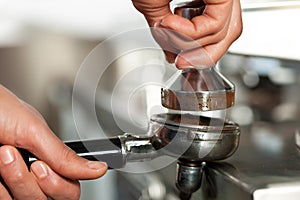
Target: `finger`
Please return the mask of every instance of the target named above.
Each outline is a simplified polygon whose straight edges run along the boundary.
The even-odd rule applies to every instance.
[[[213,56],[215,56],[213,53],[208,51],[207,48],[200,48],[202,47],[191,50],[183,52],[178,55],[175,62],[176,67],[180,69],[193,68],[197,68],[199,69],[211,67],[215,66],[216,62],[216,60],[213,60]]]
[[[214,4],[207,4],[204,13],[200,16],[195,17],[190,20],[182,17],[178,15],[169,15],[162,20],[160,24],[162,26],[173,30],[187,36],[191,38],[201,38],[205,36],[215,34],[219,32],[227,25],[231,15],[232,5],[232,0],[227,0],[222,2]]]
[[[184,51],[208,45],[220,42],[222,40],[226,37],[228,30],[228,24],[226,24],[223,28],[223,29],[216,33],[215,34],[207,35],[201,38],[191,38],[186,35],[183,34],[170,29],[162,28],[161,29],[162,34],[164,34],[165,38],[168,38],[168,43],[172,45],[175,49],[179,49]],[[228,23],[230,22],[225,22]]]
[[[212,45],[208,45],[202,48],[198,48],[193,50],[183,52],[179,54],[176,60],[176,66],[180,69],[195,67],[200,68],[207,67],[211,67],[215,65],[222,57],[228,49],[231,44],[236,40],[236,36],[231,35],[227,35],[225,39],[218,43]]]
[[[48,196],[56,200],[78,200],[80,197],[80,185],[78,181],[74,181],[62,178],[62,177],[57,174],[45,163],[41,161],[35,161],[31,166],[31,170],[35,176],[42,191]]]
[[[171,52],[176,54],[180,52],[179,51],[178,48],[174,47],[172,43],[170,41],[168,34],[168,32],[171,32],[171,30],[166,29],[158,27],[154,27],[156,28],[151,28],[151,32],[153,36],[158,43],[164,51],[166,51]]]
[[[4,102],[11,102],[9,105],[10,109],[2,108],[8,113],[0,112],[0,118],[3,114],[3,120],[0,120],[0,124],[4,126],[4,129],[0,129],[0,141],[6,144],[26,149],[42,160],[49,164],[51,168],[60,173],[66,177],[74,179],[92,179],[100,177],[107,171],[107,164],[99,162],[92,162],[79,157],[58,138],[50,129],[42,118],[33,112],[28,111],[28,109],[34,109],[25,105],[13,94],[6,89],[0,86],[0,96]],[[12,114],[10,113],[18,113],[18,115]]]
[[[4,186],[0,183],[0,199],[11,200],[12,200],[12,199],[9,193]]]
[[[182,69],[185,68],[190,68],[192,64],[196,66],[199,65],[215,64],[224,55],[232,43],[239,37],[242,32],[242,24],[241,9],[239,0],[235,0],[233,6],[232,19],[230,23],[228,31],[224,39],[217,43],[205,46],[203,48],[199,48],[194,50],[183,52],[178,56],[175,63],[177,67]]]
[[[48,199],[41,190],[33,175],[29,172],[27,167],[24,161],[19,153],[15,148],[11,146],[6,145],[1,147],[0,148],[0,172],[3,179],[9,188],[11,192],[15,199],[29,200],[36,199]]]
[[[40,134],[30,134],[34,136],[31,142],[32,148],[28,147],[30,151],[40,159],[47,163],[52,169],[61,175],[68,178],[73,179],[93,179],[98,178],[104,175],[107,170],[107,166],[106,163],[95,161],[89,161],[78,156],[77,156],[75,152],[68,147],[61,141],[50,131],[48,127],[38,129]]]
[[[179,51],[177,48],[173,47],[172,42],[171,44],[167,35],[166,35],[164,30],[162,28],[156,27],[155,28],[151,28],[151,32],[153,36],[163,50],[167,61],[170,63],[174,63],[174,62]]]
[[[153,27],[156,23],[160,22],[163,18],[173,13],[170,11],[169,1],[155,0],[150,3],[149,2],[148,0],[143,0],[135,1],[133,0],[132,2],[136,9],[140,11],[145,17],[150,27]]]
[[[182,50],[186,50],[202,46],[199,44],[192,38],[187,37],[187,36],[173,30],[164,28],[156,28],[159,29],[161,35],[163,35],[165,41],[160,40],[159,43],[161,44],[165,43],[165,46],[171,46],[174,51],[179,53]]]
[[[172,52],[166,51],[164,51],[166,61],[169,63],[171,63],[171,64],[175,62],[177,56],[178,55]]]

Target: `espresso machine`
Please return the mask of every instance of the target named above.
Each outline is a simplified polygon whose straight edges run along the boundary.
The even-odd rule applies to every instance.
[[[144,135],[137,135],[134,131],[104,140],[75,141],[67,144],[81,156],[93,160],[102,160],[107,162],[113,172],[118,171],[116,184],[117,186],[117,199],[133,200],[137,199],[144,200],[148,199],[157,200],[201,199],[210,200],[238,200],[299,199],[300,184],[299,141],[299,120],[284,122],[270,120],[271,114],[270,109],[279,108],[285,108],[276,111],[278,119],[291,119],[291,113],[284,107],[277,107],[282,96],[291,99],[299,93],[299,85],[295,85],[293,90],[284,93],[283,86],[279,87],[267,81],[264,73],[257,76],[250,76],[250,83],[255,82],[255,77],[260,77],[260,83],[256,86],[249,84],[249,75],[254,75],[247,70],[243,71],[245,64],[260,69],[266,69],[266,63],[274,69],[274,64],[278,63],[283,66],[291,66],[296,69],[300,63],[277,59],[275,63],[269,58],[263,59],[259,56],[239,55],[241,60],[235,58],[235,55],[227,54],[221,62],[221,70],[225,70],[227,77],[234,82],[234,86],[214,68],[198,70],[196,65],[193,69],[181,71],[181,75],[166,87],[161,87],[160,100],[167,112],[152,115],[148,122],[149,127]],[[150,161],[166,157],[173,158],[174,162],[167,167],[147,173],[128,173],[117,170],[136,162],[148,165]],[[208,113],[222,111],[229,110],[229,117],[233,122],[221,117],[210,117]],[[244,82],[249,85],[247,90],[240,85]],[[298,128],[296,132],[296,146],[294,138],[295,128]],[[187,10],[198,9],[189,7],[185,6]],[[180,14],[181,5],[177,10]],[[292,74],[297,75],[297,69]],[[276,75],[283,75],[282,71]],[[243,75],[236,76],[237,72]],[[260,7],[259,11],[265,9]],[[271,63],[265,61],[270,59]],[[295,118],[299,117],[295,113]],[[234,61],[229,62],[230,58]],[[293,106],[292,110],[296,111]]]
[[[168,156],[177,160],[177,166],[176,185],[181,199],[190,199],[193,193],[200,188],[204,169],[207,167],[207,163],[213,162],[225,159],[231,156],[236,150],[239,144],[240,130],[239,125],[223,117],[210,117],[205,115],[206,112],[212,112],[222,110],[226,110],[234,105],[235,97],[235,89],[234,85],[216,70],[214,66],[209,66],[203,69],[197,68],[197,66],[191,66],[191,68],[182,70],[180,75],[171,83],[167,87],[161,88],[161,102],[162,106],[169,110],[167,113],[162,113],[151,116],[147,133],[143,136],[130,133],[125,133],[112,138],[66,142],[66,144],[80,156],[90,160],[100,160],[106,162],[110,169],[120,169],[130,162],[143,162],[163,156]],[[201,15],[205,7],[205,3],[201,1],[193,1],[189,3],[178,5],[173,12],[191,20],[194,16]],[[33,155],[29,155],[29,164],[38,159]]]

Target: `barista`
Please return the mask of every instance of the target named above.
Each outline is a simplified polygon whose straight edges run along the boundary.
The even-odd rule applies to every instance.
[[[45,200],[49,197],[56,200],[75,200],[80,198],[80,189],[79,180],[94,179],[98,178],[104,175],[108,167],[105,163],[94,161],[89,161],[79,157],[71,150],[60,141],[50,129],[41,115],[32,107],[20,99],[4,87],[0,85],[0,143],[4,145],[0,147],[0,172],[3,182],[0,186],[0,199],[8,200],[12,199],[8,191],[4,186],[4,182],[15,199],[30,200],[34,199]],[[228,48],[239,36],[242,29],[240,4],[239,0],[205,0],[207,5],[203,15],[197,17],[190,21],[178,16],[172,14],[169,8],[169,0],[133,0],[134,5],[145,17],[150,27],[159,27],[171,29],[180,33],[184,34],[193,39],[203,48],[207,51],[213,61],[216,62],[221,58]],[[177,53],[165,52],[166,58],[169,62],[175,62],[178,68],[186,68],[190,63],[187,62],[187,58],[197,55],[200,48],[190,47],[184,44],[184,41],[179,41],[174,47]],[[16,147],[23,148],[29,151],[41,159],[33,163],[29,172]],[[162,47],[166,44],[165,40],[160,37],[155,37]],[[200,63],[202,59],[198,59]]]

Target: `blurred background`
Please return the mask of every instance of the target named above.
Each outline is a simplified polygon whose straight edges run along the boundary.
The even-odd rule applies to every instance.
[[[73,82],[77,72],[84,59],[97,44],[113,35],[133,29],[147,27],[144,17],[135,9],[129,0],[102,1],[96,0],[87,1],[79,0],[29,0],[25,1],[17,0],[0,0],[0,83],[40,111],[45,118],[49,125],[62,140],[69,140],[78,138],[72,117],[71,100]],[[237,104],[228,111],[228,117],[242,126],[257,133],[253,140],[261,133],[263,137],[271,138],[272,147],[275,152],[282,147],[280,135],[272,136],[271,126],[261,122],[275,123],[300,122],[300,116],[300,28],[298,21],[300,17],[300,1],[242,0],[244,27],[243,34],[219,63],[219,67],[223,74],[236,84],[237,92]],[[107,175],[98,180],[82,182],[82,199],[126,199],[122,192],[128,193],[129,189],[123,186],[133,182],[139,183],[136,190],[141,190],[139,199],[178,199],[170,193],[166,198],[167,188],[160,179],[158,174],[154,173],[146,177],[137,177],[110,171]],[[150,51],[131,56],[113,64],[113,70],[106,72],[105,79],[101,81],[100,93],[110,96],[112,92],[111,82],[105,80],[118,80],[124,71],[124,65],[130,65],[134,63],[138,66],[146,63],[148,59],[161,61],[161,52],[154,52]],[[101,122],[107,130],[117,134],[121,133],[117,126],[112,120],[111,108],[108,108],[103,96],[97,100],[98,104],[97,112],[101,113]],[[149,96],[145,92],[145,96],[137,100],[136,109],[143,113]],[[115,44],[108,48],[107,54],[117,53],[119,44]],[[257,145],[264,146],[260,139]]]
[[[136,28],[146,27],[146,23],[142,15],[135,9],[130,1],[116,0],[118,1],[104,1],[94,0],[90,1],[76,0],[70,0],[54,1],[50,0],[40,1],[31,0],[27,1],[22,1],[0,0],[0,83],[40,111],[50,126],[58,136],[65,140],[69,140],[78,138],[72,117],[71,102],[71,89],[76,74],[85,57],[89,54],[92,49],[102,41],[113,35]],[[103,199],[114,199],[116,195],[113,181],[115,173],[111,173],[102,179],[83,183],[83,190],[82,199],[96,199],[100,196]]]

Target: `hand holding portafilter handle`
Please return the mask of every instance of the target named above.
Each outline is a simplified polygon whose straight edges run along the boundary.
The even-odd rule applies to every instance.
[[[12,199],[12,198],[25,200],[38,199],[47,199],[47,197],[54,199],[79,199],[80,193],[80,187],[79,180],[83,180],[99,178],[104,175],[107,169],[107,164],[95,161],[89,161],[78,156],[72,151],[53,133],[40,113],[30,105],[20,99],[10,91],[0,84],[0,145],[0,173],[2,179],[0,183],[0,199]],[[17,148],[22,148],[28,150],[40,159],[32,164],[29,171],[24,160],[28,161],[28,159],[23,159]]]

